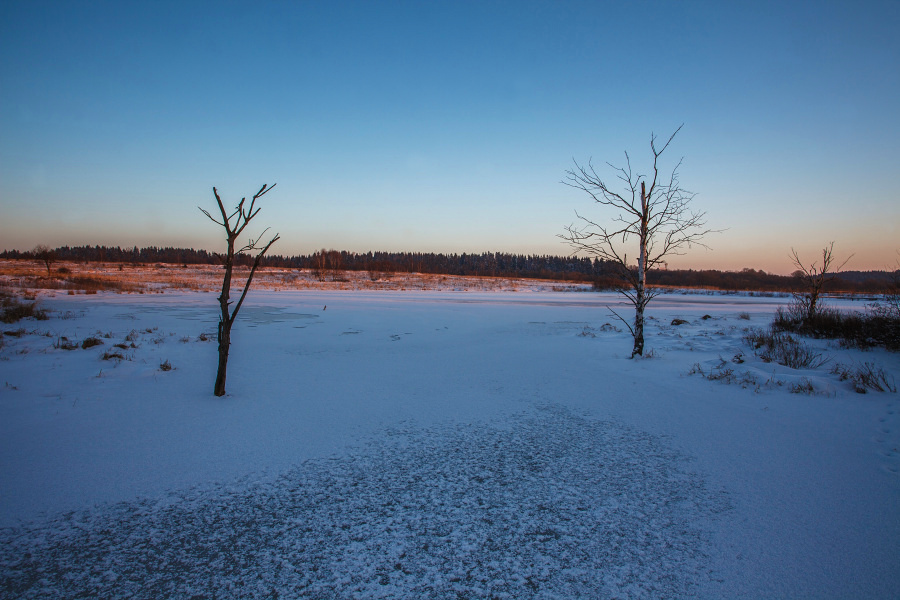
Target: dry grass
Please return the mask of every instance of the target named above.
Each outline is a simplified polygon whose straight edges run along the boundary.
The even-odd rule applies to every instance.
[[[831,373],[839,376],[840,381],[849,381],[857,393],[866,393],[868,389],[881,392],[889,392],[896,393],[897,388],[893,378],[881,367],[873,363],[863,362],[864,363],[849,366],[838,363],[832,368]]]
[[[82,349],[87,349],[93,347],[98,346],[103,344],[102,340],[96,337],[89,337],[84,339],[81,345]]]
[[[827,363],[829,359],[823,357],[789,335],[773,328],[766,329],[750,328],[743,337],[744,342],[753,348],[756,354],[765,362],[774,362],[793,369],[816,369]]]
[[[45,267],[34,261],[20,260],[0,260],[0,284],[19,293],[34,293],[41,290],[62,290],[72,294],[107,292],[124,293],[157,293],[182,290],[201,291],[220,291],[222,279],[222,268],[214,265],[136,265],[113,263],[88,263],[60,262],[49,277]],[[557,291],[588,290],[587,284],[527,279],[399,273],[373,281],[368,271],[346,271],[336,280],[320,281],[308,270],[277,268],[259,268],[253,280],[253,289],[282,290],[322,289],[327,290],[391,290],[396,291],[419,290],[490,291],[522,291],[538,288]],[[236,267],[233,289],[238,290],[243,287],[249,269]]]
[[[37,307],[37,303],[33,301],[23,301],[13,296],[8,295],[0,296],[0,322],[7,323],[14,323],[26,318],[32,318],[36,320],[47,320],[49,317],[47,311]]]

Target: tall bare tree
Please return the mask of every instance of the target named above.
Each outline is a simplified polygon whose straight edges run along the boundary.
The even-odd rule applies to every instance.
[[[616,190],[598,174],[590,160],[586,166],[575,163],[574,169],[567,171],[567,178],[562,183],[587,193],[595,203],[612,209],[612,215],[606,226],[575,212],[581,223],[569,225],[560,237],[575,250],[600,259],[614,266],[621,284],[618,289],[636,309],[633,325],[614,312],[630,330],[634,343],[632,356],[643,355],[645,307],[659,293],[647,286],[647,271],[666,264],[666,257],[682,254],[693,245],[705,246],[700,240],[712,230],[706,229],[705,212],[693,212],[689,205],[695,194],[681,187],[678,177],[681,159],[667,176],[660,176],[660,157],[681,129],[682,124],[661,147],[657,147],[657,137],[651,134],[652,165],[649,175],[633,172],[629,154],[625,151],[625,167],[617,167],[607,162],[618,181]],[[629,257],[628,248],[634,248],[634,254]]]
[[[835,259],[833,253],[833,241],[822,250],[822,261],[821,265],[815,262],[806,265],[801,260],[796,250],[792,248],[792,262],[797,268],[793,275],[800,280],[801,291],[794,292],[793,296],[801,316],[807,323],[816,316],[819,306],[819,299],[826,283],[834,278],[837,273],[846,265],[853,255],[849,256],[840,266],[834,267]]]
[[[219,358],[214,390],[215,396],[223,396],[225,392],[226,371],[231,339],[231,329],[249,289],[254,275],[262,258],[271,246],[281,237],[277,234],[263,245],[261,241],[268,228],[255,239],[250,238],[247,244],[236,249],[236,241],[248,224],[258,213],[260,209],[255,207],[255,202],[274,187],[264,184],[260,190],[253,196],[249,207],[245,208],[245,197],[230,214],[226,210],[216,188],[212,188],[222,217],[220,221],[202,207],[197,207],[211,220],[226,230],[227,250],[223,258],[224,276],[221,294],[218,298],[221,312],[218,327],[218,348]],[[237,304],[231,309],[230,297],[233,268],[236,256],[255,251],[256,255]]]

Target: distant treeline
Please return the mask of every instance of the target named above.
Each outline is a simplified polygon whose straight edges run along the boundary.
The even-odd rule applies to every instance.
[[[278,255],[264,256],[262,266],[298,269],[311,269],[320,274],[334,274],[341,271],[365,271],[385,273],[408,272],[451,275],[513,277],[590,282],[602,290],[616,285],[616,265],[595,259],[546,255],[528,255],[503,253],[459,254],[392,252],[368,252],[363,254],[344,251],[324,250],[312,254],[287,257]],[[793,291],[798,281],[795,277],[772,274],[748,268],[740,271],[696,270],[655,270],[648,273],[649,284],[677,287],[708,288],[726,290]],[[177,264],[222,264],[219,255],[204,250],[164,247],[130,248],[95,246],[63,247],[49,251],[55,260],[79,262],[100,262],[146,264],[162,263]],[[884,271],[843,271],[828,286],[828,291],[863,292],[882,292],[888,289],[896,274]],[[36,259],[35,253],[12,250],[0,253],[0,259]],[[235,262],[239,265],[250,265],[252,258],[242,254]]]

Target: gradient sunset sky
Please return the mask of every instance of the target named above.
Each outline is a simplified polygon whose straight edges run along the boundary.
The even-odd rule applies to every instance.
[[[708,213],[710,227],[726,230],[706,239],[712,250],[699,249],[669,263],[674,267],[791,271],[790,249],[812,259],[833,239],[838,258],[856,253],[846,269],[883,269],[894,265],[900,240],[900,1],[880,2],[125,2],[52,2],[5,0],[0,12],[0,250],[65,245],[176,246],[221,250],[223,234],[196,207],[215,210],[214,185],[231,206],[266,183],[278,185],[263,201],[255,233],[269,225],[283,237],[271,251],[284,256],[318,249],[565,254],[570,250],[557,237],[579,212],[600,220],[614,215],[593,206],[585,194],[560,184],[573,161],[622,164],[627,149],[637,170],[646,171],[651,131],[664,138],[685,123],[666,155],[665,168],[682,157],[681,184],[697,194],[693,206]]]

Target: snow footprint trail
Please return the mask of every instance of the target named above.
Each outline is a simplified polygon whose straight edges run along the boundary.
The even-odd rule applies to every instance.
[[[558,407],[543,407],[499,425],[469,424],[427,430],[393,431],[360,454],[303,463],[271,482],[214,490],[190,490],[161,499],[127,502],[78,513],[68,513],[48,521],[0,531],[0,591],[7,598],[133,597],[232,598],[670,598],[690,596],[697,584],[709,580],[706,531],[710,520],[729,508],[726,496],[709,491],[701,478],[686,469],[686,460],[657,437],[615,423],[587,419]]]

